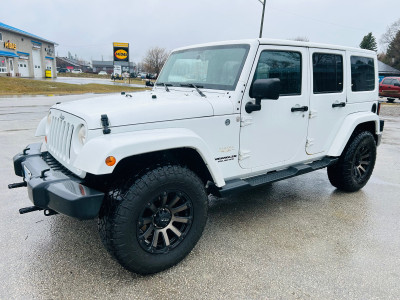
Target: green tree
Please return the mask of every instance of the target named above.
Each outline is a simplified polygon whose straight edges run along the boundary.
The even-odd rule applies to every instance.
[[[365,36],[364,35],[363,39],[360,44],[360,48],[365,49],[371,50],[376,52],[377,50],[377,45],[375,37],[372,35],[372,31]]]
[[[400,30],[399,30],[389,45],[388,48],[385,59],[388,64],[393,67],[400,70]]]

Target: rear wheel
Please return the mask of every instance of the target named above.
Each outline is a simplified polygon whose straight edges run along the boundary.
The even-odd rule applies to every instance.
[[[341,156],[337,164],[328,167],[328,177],[332,185],[341,190],[351,192],[357,191],[366,185],[372,173],[375,164],[376,156],[376,144],[373,135],[367,130],[356,135],[346,147]]]
[[[168,268],[180,262],[192,249],[200,238],[206,223],[207,218],[208,198],[202,181],[189,169],[179,166],[163,166],[146,172],[143,176],[137,178],[131,186],[125,191],[108,194],[120,196],[113,196],[109,199],[108,208],[99,220],[99,228],[103,243],[112,256],[118,260],[122,266],[131,271],[142,274],[149,274],[158,272]]]

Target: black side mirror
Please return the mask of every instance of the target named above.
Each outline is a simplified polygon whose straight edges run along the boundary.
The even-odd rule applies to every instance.
[[[399,82],[395,82],[394,85],[395,86],[400,87],[400,83]]]
[[[259,79],[255,80],[250,88],[250,94],[249,92],[251,98],[255,98],[255,103],[249,102],[246,104],[245,109],[247,113],[251,113],[253,111],[257,111],[261,110],[261,100],[264,99],[276,100],[279,98],[280,90],[280,78],[270,78],[268,79]]]

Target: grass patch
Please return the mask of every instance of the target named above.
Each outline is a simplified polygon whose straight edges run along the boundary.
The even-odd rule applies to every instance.
[[[109,93],[125,91],[130,92],[145,90],[145,88],[132,87],[115,85],[93,84],[82,84],[82,85],[62,83],[50,81],[30,80],[31,79],[16,78],[0,77],[0,95],[25,95],[23,94],[31,95],[64,94],[72,94],[95,93]]]

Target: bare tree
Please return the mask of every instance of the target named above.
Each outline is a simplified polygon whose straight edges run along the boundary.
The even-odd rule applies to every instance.
[[[400,30],[399,30],[389,45],[388,48],[385,59],[388,64],[393,67],[397,69],[400,69]]]
[[[296,41],[300,41],[309,42],[309,41],[308,37],[304,36],[299,36],[292,39],[292,40]]]
[[[381,36],[380,40],[380,44],[381,44],[384,51],[386,51],[389,45],[394,39],[398,31],[400,31],[400,19],[388,26],[386,32]]]
[[[161,69],[163,66],[169,54],[166,50],[165,48],[164,48],[155,47],[148,50],[146,56],[143,60],[143,65],[146,71],[150,73],[155,73],[159,74]]]

